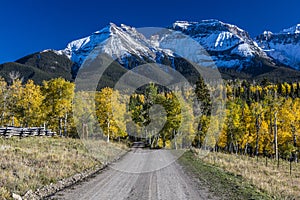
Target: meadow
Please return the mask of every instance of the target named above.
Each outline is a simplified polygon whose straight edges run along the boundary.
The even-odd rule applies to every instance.
[[[126,145],[119,144],[107,143],[101,140],[96,140],[85,142],[79,139],[55,137],[33,137],[21,138],[16,137],[12,138],[0,138],[0,194],[0,199],[10,199],[13,193],[23,195],[29,190],[34,191],[43,187],[43,186],[55,183],[60,180],[74,175],[106,164],[126,151]]]

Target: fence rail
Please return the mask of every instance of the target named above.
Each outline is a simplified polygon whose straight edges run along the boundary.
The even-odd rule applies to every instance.
[[[56,135],[56,133],[51,131],[51,129],[46,129],[43,127],[33,127],[29,128],[15,127],[0,127],[0,136],[9,138],[15,136],[21,137],[38,136],[52,136]]]

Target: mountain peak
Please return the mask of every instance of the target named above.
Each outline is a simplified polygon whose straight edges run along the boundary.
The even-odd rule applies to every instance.
[[[112,22],[111,23],[110,21],[109,26],[116,26],[116,24]]]
[[[272,35],[274,34],[270,31],[265,31],[264,30],[263,35]]]
[[[190,23],[195,23],[195,22],[181,21],[177,21],[173,23],[173,28],[178,27],[182,28],[183,29],[188,29],[186,28],[192,24]]]
[[[286,29],[283,30],[279,33],[288,34],[299,34],[300,32],[300,24],[298,24],[296,25]]]
[[[176,29],[177,28],[185,30],[189,28],[188,27],[206,26],[214,26],[218,25],[222,25],[226,24],[216,19],[209,19],[207,20],[202,20],[198,22],[192,21],[176,21],[174,22],[172,27],[174,28],[172,29]]]
[[[202,26],[204,25],[211,26],[215,24],[226,24],[218,20],[214,19],[209,19],[207,20],[202,20],[198,22],[192,21],[175,21],[173,24],[173,28],[174,28],[178,27],[183,29],[187,29],[187,27],[192,26],[198,26],[202,25]]]
[[[94,32],[93,34],[98,34],[107,33],[111,32],[112,29],[118,27],[115,23],[111,22],[109,23],[103,28],[99,30]]]
[[[102,29],[91,34],[90,36],[70,42],[67,46],[67,48],[61,51],[71,59],[75,64],[75,68],[79,68],[90,54],[93,58],[93,56],[100,53],[105,53],[109,55],[120,63],[126,65],[126,58],[132,55],[139,59],[147,58],[150,60],[154,58],[156,54],[152,50],[145,37],[134,28],[123,24],[119,26],[111,22]]]
[[[273,33],[265,31],[262,35],[261,35],[256,38],[257,42],[272,59],[276,60],[277,63],[283,64],[290,67],[295,69],[300,70],[300,36],[299,38],[300,30],[300,24],[296,25],[286,29],[283,29],[281,32],[272,34]]]
[[[220,21],[221,20],[213,19],[207,19],[205,20],[201,20],[201,22],[206,23],[224,23]]]
[[[173,24],[172,29],[190,33],[199,34],[197,33],[204,34],[202,33],[210,34],[218,32],[230,32],[236,35],[242,35],[249,38],[249,36],[247,32],[240,28],[235,25],[229,24],[230,23],[225,23],[219,20],[215,19],[209,19],[207,20],[202,20],[198,22],[178,21],[177,21]]]

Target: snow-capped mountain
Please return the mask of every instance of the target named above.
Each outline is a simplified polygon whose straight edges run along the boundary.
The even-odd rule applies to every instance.
[[[123,24],[119,27],[112,23],[101,30],[94,33],[90,36],[69,43],[66,49],[61,51],[73,61],[77,69],[96,46],[100,47],[100,52],[106,53],[116,60],[122,65],[128,68],[128,59],[130,59],[131,67],[135,67],[132,64],[132,57],[136,62],[137,66],[141,61],[145,60],[153,62],[160,62],[162,58],[173,59],[175,50],[177,55],[188,59],[203,66],[214,66],[228,68],[232,68],[240,70],[256,65],[261,66],[261,64],[256,61],[262,59],[271,62],[271,60],[263,50],[258,46],[256,42],[252,40],[247,32],[233,25],[224,23],[217,20],[205,20],[198,22],[177,21],[170,27],[171,31],[165,31],[162,33],[157,33],[147,38],[136,29],[132,27],[124,25]],[[188,37],[181,37],[185,35]]]
[[[147,58],[150,60],[155,60],[155,52],[151,50],[143,35],[137,32],[135,28],[130,27],[123,24],[119,27],[112,23],[111,23],[99,31],[94,32],[92,35],[84,38],[73,41],[68,44],[66,49],[60,51],[68,56],[75,64],[75,70],[79,68],[87,57],[87,56],[91,56],[91,53],[96,53],[92,51],[96,48],[101,52],[96,52],[99,53],[106,53],[116,60],[121,64],[126,66],[129,63],[127,58],[133,56],[138,59],[142,59]]]
[[[234,78],[250,79],[257,78],[270,77],[275,81],[281,80],[282,76],[286,76],[286,80],[290,79],[294,80],[300,77],[300,24],[284,30],[278,33],[274,33],[266,31],[262,34],[253,40],[246,31],[236,26],[216,20],[204,20],[197,22],[177,21],[168,27],[159,29],[139,29],[122,24],[118,26],[112,23],[86,37],[72,41],[63,50],[47,50],[29,55],[14,62],[0,65],[8,70],[13,67],[17,69],[22,65],[22,69],[29,66],[38,69],[38,73],[54,73],[56,78],[59,74],[61,69],[64,74],[71,74],[74,79],[78,70],[88,57],[92,59],[99,53],[105,53],[109,55],[123,67],[119,72],[120,77],[126,68],[131,69],[142,64],[155,62],[161,64],[168,65],[175,69],[180,73],[190,76],[197,76],[193,70],[189,68],[189,62],[184,61],[183,57],[204,67],[218,67],[222,75],[227,79]],[[275,80],[274,76],[280,76]],[[110,72],[112,75],[117,73]],[[61,68],[58,66],[65,66]]]
[[[247,32],[238,27],[234,25],[229,24],[216,20],[205,20],[198,22],[193,22],[179,21],[175,22],[171,28],[177,31],[179,31],[191,37],[201,45],[209,54],[215,62],[216,66],[220,67],[231,68],[235,68],[242,69],[254,65],[253,60],[258,57],[265,59],[269,59],[263,50],[258,46],[256,42],[252,40]]]
[[[282,30],[281,33],[290,34],[299,34],[300,32],[300,24],[298,24],[296,25],[286,29]]]
[[[256,39],[257,43],[262,47],[267,54],[279,63],[283,64],[289,67],[291,67],[295,69],[300,70],[300,24],[295,25],[295,26],[285,29],[278,33],[273,33],[269,31],[265,31],[263,34],[259,35]]]

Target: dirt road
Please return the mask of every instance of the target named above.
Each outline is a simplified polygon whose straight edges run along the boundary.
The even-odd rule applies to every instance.
[[[198,183],[186,174],[181,167],[176,161],[176,157],[172,152],[165,150],[145,150],[138,148],[129,153],[117,162],[113,164],[95,177],[87,181],[74,186],[75,187],[59,192],[50,199],[91,200],[89,199],[102,200],[120,200],[124,199],[133,200],[186,200],[215,199],[204,187],[198,187]]]

